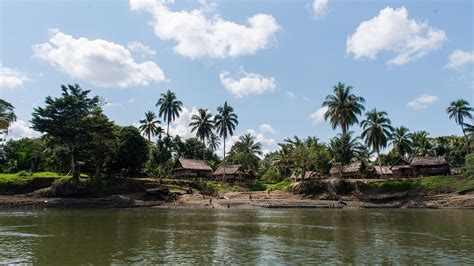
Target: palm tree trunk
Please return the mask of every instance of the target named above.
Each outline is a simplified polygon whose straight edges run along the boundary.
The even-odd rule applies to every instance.
[[[167,135],[169,138],[169,130],[170,122],[168,119],[167,128]]]
[[[204,146],[203,153],[203,160],[205,160],[206,145],[205,144],[205,138],[202,139],[203,143],[203,148]]]
[[[227,179],[226,178],[226,154],[225,150],[226,146],[226,137],[224,136],[224,151],[223,158],[224,156],[223,163],[223,167],[224,169],[223,180]]]
[[[384,173],[383,173],[381,161],[379,149],[377,149],[378,160],[379,166],[380,172],[381,170],[382,179],[384,179]]]

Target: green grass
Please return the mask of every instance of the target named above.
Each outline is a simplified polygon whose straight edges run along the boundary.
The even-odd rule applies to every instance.
[[[415,192],[417,191],[429,193],[449,193],[467,189],[474,189],[474,178],[467,178],[456,176],[432,176],[430,177],[425,177],[418,179],[410,179],[390,180],[374,183],[372,185],[376,192],[382,193],[399,192]]]
[[[44,178],[49,179],[59,179],[63,177],[63,176],[57,173],[51,172],[39,172],[35,173],[19,172],[21,173],[12,174],[0,173],[0,186],[4,185],[16,185],[20,186],[22,185],[26,185],[30,182],[35,179],[40,179]]]

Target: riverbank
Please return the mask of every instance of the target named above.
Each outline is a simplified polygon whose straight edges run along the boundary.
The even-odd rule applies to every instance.
[[[463,194],[452,193],[448,194],[438,194],[426,196],[413,196],[397,194],[387,194],[369,198],[350,195],[344,196],[335,196],[321,195],[317,197],[296,195],[290,192],[282,191],[235,192],[228,192],[222,193],[217,196],[205,196],[195,191],[191,194],[182,194],[175,200],[169,201],[153,198],[145,193],[134,193],[95,198],[60,198],[42,197],[27,195],[18,195],[0,196],[0,209],[33,209],[56,208],[62,209],[87,208],[141,208],[145,207],[164,208],[213,208],[224,209],[228,208],[237,209],[282,208],[340,208],[351,209],[374,208],[465,208],[474,209],[474,192]]]

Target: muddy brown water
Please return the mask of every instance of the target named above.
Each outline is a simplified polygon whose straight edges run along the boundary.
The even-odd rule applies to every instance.
[[[16,263],[59,264],[88,264],[171,263],[179,262],[207,264],[304,264],[308,263],[403,264],[474,264],[474,210],[405,210],[401,209],[379,210],[283,209],[276,210],[188,209],[144,209],[47,210],[28,211],[0,210],[0,264]]]

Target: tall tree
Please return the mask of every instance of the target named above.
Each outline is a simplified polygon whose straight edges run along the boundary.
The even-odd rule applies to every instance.
[[[357,116],[362,114],[365,109],[362,103],[365,103],[365,98],[351,94],[353,86],[347,86],[344,84],[339,82],[333,89],[334,95],[328,95],[322,105],[324,107],[328,107],[327,111],[324,116],[325,121],[329,120],[334,130],[338,125],[342,130],[342,134],[346,134],[348,131],[350,126],[359,122]]]
[[[220,144],[219,136],[218,136],[212,132],[208,138],[207,140],[209,147],[213,152],[217,150],[221,143]]]
[[[232,136],[235,129],[238,124],[238,116],[234,113],[234,109],[229,105],[228,105],[226,100],[223,106],[217,107],[218,114],[214,118],[214,124],[219,136],[223,138],[223,142],[224,148],[223,154],[224,160],[223,159],[224,173],[224,178],[225,180],[226,160],[226,140],[228,136]]]
[[[169,136],[169,128],[170,122],[171,122],[178,118],[182,109],[183,104],[181,101],[177,100],[175,93],[169,90],[161,94],[161,97],[155,105],[155,106],[159,107],[159,116],[163,118],[166,123],[167,121],[167,136]]]
[[[16,121],[16,117],[13,110],[14,110],[14,106],[8,102],[2,99],[0,99],[0,134],[8,134],[8,129],[13,122]]]
[[[143,119],[139,121],[140,125],[139,128],[140,132],[146,136],[147,136],[149,142],[151,142],[151,137],[158,135],[161,127],[160,126],[160,121],[156,119],[156,114],[153,112],[149,111],[145,113],[145,119]]]
[[[55,98],[47,96],[45,102],[47,106],[35,108],[33,113],[31,122],[34,129],[40,132],[49,134],[68,147],[70,157],[71,169],[74,183],[79,180],[79,173],[76,166],[77,164],[78,146],[87,141],[91,130],[91,125],[89,121],[89,116],[99,109],[99,97],[89,97],[90,90],[83,90],[78,84],[72,85],[68,85],[61,85],[62,92],[61,97]]]
[[[419,156],[425,156],[432,155],[433,153],[433,145],[429,137],[429,134],[425,131],[415,131],[417,132],[413,132],[411,136],[411,140],[413,144],[413,149],[414,155]]]
[[[90,152],[90,156],[94,162],[95,168],[95,172],[94,174],[95,178],[100,178],[101,171],[107,161],[111,159],[113,151],[113,147],[116,142],[116,137],[114,134],[114,128],[115,126],[113,122],[109,120],[107,116],[103,114],[101,110],[96,110],[87,118],[91,128],[89,132],[90,136],[90,139],[87,144],[89,146],[87,150]]]
[[[412,148],[413,143],[411,142],[412,135],[409,131],[409,129],[403,126],[394,129],[392,133],[390,138],[390,142],[393,147],[397,153],[400,157],[401,158],[407,158],[407,155],[411,154],[413,149]]]
[[[359,141],[359,137],[353,138],[352,137],[353,132],[351,131],[344,134],[339,134],[331,139],[329,145],[329,150],[332,156],[332,162],[335,163],[348,164],[354,159],[361,153],[365,151],[362,150],[365,148]]]
[[[229,154],[229,160],[234,163],[242,165],[243,168],[247,170],[251,170],[255,172],[258,170],[258,166],[260,161],[260,156],[262,156],[262,145],[260,142],[256,142],[255,137],[248,133],[247,135],[241,136],[237,142],[233,146]]]
[[[204,147],[206,147],[205,142],[205,140],[211,136],[214,125],[213,120],[212,114],[206,109],[201,108],[199,109],[198,110],[198,114],[194,114],[191,119],[191,121],[189,125],[191,127],[191,131],[196,133],[196,137],[202,141]],[[205,150],[204,148],[203,155],[203,159],[205,159]]]
[[[467,100],[460,99],[450,103],[450,105],[447,109],[446,111],[448,114],[450,119],[454,119],[457,124],[460,125],[463,132],[464,136],[466,139],[467,142],[468,140],[464,126],[464,119],[467,118],[472,119],[472,115],[471,113],[474,109],[470,107],[469,102],[465,101]]]
[[[387,113],[383,111],[377,111],[374,107],[374,109],[370,111],[365,114],[366,118],[361,123],[363,130],[361,137],[364,138],[367,146],[374,148],[372,149],[377,152],[380,170],[382,165],[380,155],[380,149],[385,148],[393,130],[390,119],[387,117]],[[382,169],[381,171],[383,176]]]

